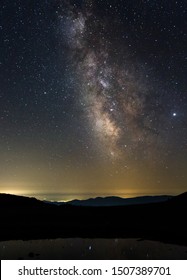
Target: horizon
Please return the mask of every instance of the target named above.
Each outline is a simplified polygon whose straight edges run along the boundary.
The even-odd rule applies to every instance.
[[[4,192],[0,192],[0,194],[5,194],[19,196],[33,198],[35,198],[42,201],[57,202],[68,202],[74,200],[83,200],[99,198],[116,197],[127,199],[132,198],[146,197],[146,196],[150,197],[159,196],[177,196],[186,192],[185,190],[184,192],[176,193],[144,193],[124,194],[125,193],[117,194],[102,194],[104,193],[96,194],[49,194],[37,194],[37,195],[33,193],[22,193]]]

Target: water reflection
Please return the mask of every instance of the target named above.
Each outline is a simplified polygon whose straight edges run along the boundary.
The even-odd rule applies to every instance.
[[[0,242],[0,258],[3,259],[187,259],[187,246],[181,246],[166,244],[158,242],[138,239],[90,239],[72,238],[70,239],[61,239],[39,240],[34,240],[24,241],[20,240],[16,241],[8,241]]]

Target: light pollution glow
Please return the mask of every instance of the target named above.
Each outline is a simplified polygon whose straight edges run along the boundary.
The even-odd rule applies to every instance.
[[[178,67],[179,53],[175,55],[175,47],[180,49],[181,59],[184,46],[182,40],[171,40],[171,32],[151,31],[159,27],[144,15],[141,19],[143,25],[139,26],[123,17],[119,17],[122,7],[128,15],[125,1],[119,1],[119,8],[107,7],[108,1],[98,1],[105,9],[98,8],[97,1],[80,1],[82,5],[60,0],[53,19],[43,18],[46,28],[33,18],[33,29],[31,33],[26,32],[29,37],[24,40],[23,23],[16,34],[10,29],[4,41],[5,46],[2,60],[11,62],[4,64],[3,76],[7,82],[0,93],[1,102],[0,131],[0,192],[32,196],[42,199],[53,200],[65,200],[101,196],[114,196],[131,197],[139,195],[168,194],[178,194],[186,191],[187,174],[186,169],[186,118],[183,104],[186,99],[186,88],[178,82],[178,73],[183,67]],[[166,33],[169,40],[154,38]],[[17,51],[14,56],[17,63],[12,63],[13,46]],[[149,3],[143,7],[151,13]],[[167,48],[169,56],[165,62]],[[14,28],[21,26],[18,21]],[[135,14],[141,16],[142,10]],[[134,15],[138,23],[140,19]],[[150,20],[152,25],[146,24]],[[25,18],[25,27],[28,22]],[[52,13],[50,8],[48,14]],[[37,43],[33,38],[37,38]]]

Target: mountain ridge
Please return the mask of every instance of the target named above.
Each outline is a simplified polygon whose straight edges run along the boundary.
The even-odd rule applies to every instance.
[[[163,241],[168,243],[183,244],[187,245],[187,227],[184,216],[187,211],[187,193],[183,193],[166,201],[154,203],[127,205],[119,205],[110,207],[93,207],[85,206],[85,207],[68,204],[57,205],[48,203],[32,198],[4,194],[0,194],[0,217],[1,225],[0,240],[16,240],[20,239],[25,240],[59,238],[74,238],[78,237],[85,238],[131,238],[136,237],[146,239]]]
[[[83,206],[96,206],[94,207],[103,206],[116,206],[140,204],[154,203],[159,202],[165,201],[171,198],[171,196],[146,196],[127,198],[123,198],[115,196],[110,196],[106,197],[100,197],[92,198],[85,200],[73,200],[69,202],[69,204]]]

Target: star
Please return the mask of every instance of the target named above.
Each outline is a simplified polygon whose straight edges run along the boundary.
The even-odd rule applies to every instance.
[[[185,173],[187,161],[186,147],[187,131],[187,120],[186,75],[185,62],[187,61],[185,35],[186,12],[183,4],[184,0],[177,1],[178,5],[167,5],[170,1],[144,1],[143,10],[138,0],[132,1],[110,1],[76,0],[40,1],[28,12],[26,1],[15,1],[14,5],[5,0],[2,0],[2,40],[0,56],[1,79],[2,83],[0,91],[0,173],[0,192],[14,189],[16,193],[27,192],[38,196],[40,192],[47,198],[51,199],[50,193],[59,194],[59,200],[69,198],[69,194],[74,198],[92,193],[96,196],[101,192],[106,195],[110,194],[127,193],[133,195],[137,193],[177,193],[186,191],[187,172]],[[175,168],[179,164],[180,168]]]

